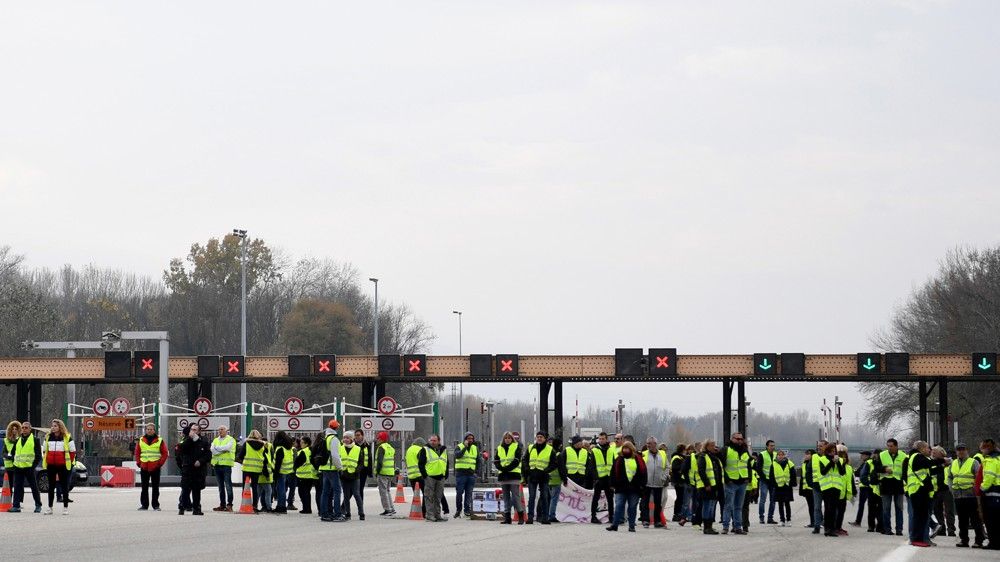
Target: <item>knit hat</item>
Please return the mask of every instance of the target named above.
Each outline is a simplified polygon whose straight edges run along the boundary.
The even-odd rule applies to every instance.
[[[476,438],[472,432],[467,432],[465,435],[463,440],[466,439],[470,438],[468,437],[473,437],[474,440]]]
[[[377,435],[377,439],[380,441],[386,442],[389,440],[389,436],[387,432],[385,431],[380,431]]]
[[[339,428],[339,422],[335,419],[331,419],[328,424],[328,427],[335,430]]]

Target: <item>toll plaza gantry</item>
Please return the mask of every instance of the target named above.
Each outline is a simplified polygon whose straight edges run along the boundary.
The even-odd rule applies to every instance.
[[[732,389],[737,390],[737,428],[742,431],[746,428],[745,383],[859,382],[864,383],[905,382],[918,384],[920,437],[927,438],[927,400],[933,391],[937,391],[941,443],[949,447],[948,382],[999,383],[996,352],[957,355],[892,353],[823,354],[765,353],[738,355],[678,355],[674,348],[642,349],[616,349],[614,355],[526,356],[511,354],[456,356],[401,355],[341,356],[327,354],[268,357],[220,356],[170,357],[166,369],[170,382],[187,384],[189,404],[201,395],[211,398],[212,383],[361,383],[363,402],[374,407],[376,400],[385,395],[385,383],[480,382],[538,383],[539,391],[539,428],[550,430],[549,413],[553,414],[553,429],[560,432],[563,426],[563,384],[599,382],[654,382],[658,383],[719,382],[722,386],[723,434],[732,432]],[[17,417],[41,426],[41,384],[156,383],[160,368],[158,351],[107,351],[102,358],[0,358],[0,384],[16,385]],[[549,408],[549,392],[554,392],[553,408]],[[669,406],[669,395],[664,395],[663,403]]]

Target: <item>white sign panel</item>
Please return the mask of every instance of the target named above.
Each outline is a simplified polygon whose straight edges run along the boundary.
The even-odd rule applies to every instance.
[[[566,485],[562,485],[556,511],[556,519],[561,522],[568,523],[589,523],[591,515],[590,510],[594,490],[588,490],[569,480]],[[603,493],[598,503],[597,516],[602,523],[608,522],[609,516],[607,506],[606,497]]]
[[[403,417],[393,416],[389,417],[375,416],[369,416],[367,417],[361,417],[359,422],[362,428],[367,429],[370,427],[376,432],[381,431],[415,431],[415,418],[411,417]]]
[[[207,417],[191,416],[186,417],[178,417],[176,424],[177,430],[181,430],[191,424],[195,424],[202,430],[217,430],[221,425],[231,429],[230,418],[225,416],[211,416]]]
[[[323,418],[316,416],[296,416],[275,415],[267,417],[266,427],[272,431],[318,432],[323,429]]]

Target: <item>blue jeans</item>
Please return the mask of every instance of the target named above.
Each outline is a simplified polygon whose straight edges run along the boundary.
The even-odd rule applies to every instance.
[[[214,468],[219,492],[220,502],[220,506],[227,506],[231,507],[233,503],[232,470],[232,466],[222,466],[216,465]]]
[[[896,518],[895,529],[897,534],[902,532],[902,516],[903,494],[895,494],[893,495],[882,495],[881,499],[882,503],[882,525],[884,532],[891,533],[892,529],[890,525],[890,517],[893,505],[895,505],[895,512]]]
[[[549,500],[549,488],[547,481],[543,482],[529,481],[528,510],[528,517],[532,520],[536,519],[542,521],[547,519]],[[536,501],[536,489],[538,493],[537,496],[537,504]]]
[[[296,491],[298,486],[297,478],[294,472],[285,476],[285,482],[287,493],[286,506],[294,506],[294,500]]]
[[[716,500],[714,495],[711,497],[700,497],[702,524],[713,524],[715,517],[717,500]]]
[[[759,519],[763,524],[764,520],[765,506],[765,502],[769,497],[770,499],[769,505],[766,507],[768,512],[767,517],[768,520],[773,520],[774,516],[775,505],[774,492],[768,482],[760,478],[759,483],[759,493],[758,504]]]
[[[342,516],[341,503],[341,485],[339,471],[321,471],[322,490],[320,498],[320,502],[319,509],[321,517],[332,517],[336,518]]]
[[[722,522],[723,529],[729,528],[731,520],[734,530],[743,528],[742,513],[746,490],[747,483],[725,483],[725,502],[723,511]]]
[[[823,506],[822,491],[815,489],[812,489],[813,499],[813,529],[821,529],[823,525]]]
[[[694,498],[696,491],[693,487],[687,484],[683,484],[678,492],[678,495],[683,494],[682,505],[682,517],[690,521],[693,515],[692,510]]]
[[[475,474],[456,474],[456,514],[462,513],[463,507],[467,516],[472,514],[473,493],[475,482]]]
[[[285,511],[287,508],[287,498],[286,479],[286,475],[276,474],[274,478],[274,493],[277,497],[277,511]]]
[[[272,499],[273,483],[269,483],[259,482],[258,485],[260,489],[261,509],[265,511],[272,511]]]
[[[549,485],[549,512],[548,519],[551,521],[556,520],[556,514],[561,492],[561,483],[556,485]]]
[[[625,522],[626,502],[627,508],[628,524],[630,528],[635,526],[639,494],[634,491],[629,493],[615,493],[615,510],[613,522],[614,525],[619,525]]]

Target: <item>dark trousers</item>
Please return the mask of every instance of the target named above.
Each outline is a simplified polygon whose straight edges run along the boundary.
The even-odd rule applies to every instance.
[[[970,527],[974,530],[975,544],[982,544],[984,539],[983,527],[979,517],[977,500],[974,496],[967,498],[956,498],[955,502],[958,524],[958,534],[961,542],[965,543],[969,543],[969,531]]]
[[[910,538],[911,541],[921,541],[925,542],[929,540],[928,531],[929,519],[931,507],[931,501],[926,492],[919,492],[911,495],[910,498],[913,515],[912,530]]]
[[[897,534],[901,532],[903,525],[903,503],[904,497],[902,493],[889,495],[885,494],[881,495],[882,501],[882,517],[881,519],[884,532],[888,533],[892,531],[891,520],[893,506],[895,509],[895,529]]]
[[[191,510],[191,495],[189,486],[182,477],[178,504],[178,510]]]
[[[840,499],[840,491],[834,487],[821,492],[823,507],[823,526],[826,533],[833,533],[838,530],[837,519],[837,515]]]
[[[14,481],[13,506],[19,508],[24,498],[24,487],[26,483],[31,489],[33,499],[36,507],[40,508],[42,504],[39,491],[38,491],[34,467],[26,468],[14,468]]]
[[[550,501],[549,486],[546,480],[539,481],[529,480],[529,486],[528,509],[528,517],[530,521],[536,519],[540,522],[548,520],[548,509]]]
[[[254,511],[258,511],[260,503],[259,496],[260,495],[259,482],[261,475],[260,473],[250,473],[244,472],[243,474],[244,478],[250,478],[251,490]]]
[[[663,524],[662,507],[662,496],[663,488],[659,487],[644,487],[642,492],[640,504],[640,521],[644,524],[650,523],[651,518],[655,518],[652,524]],[[649,504],[652,499],[653,505],[653,514],[649,513]]]
[[[692,497],[691,500],[691,521],[692,525],[701,525],[703,521],[702,512],[702,503],[703,499],[696,489],[686,485],[686,489],[690,491]]]
[[[423,478],[419,478],[415,479],[410,479],[411,491],[415,491],[416,484],[417,486],[418,484],[423,492],[424,482]],[[449,514],[450,510],[445,494],[441,496],[441,502],[442,514]],[[421,503],[421,509],[422,515],[426,515],[426,508],[423,501]]]
[[[301,507],[300,513],[308,514],[312,512],[311,491],[317,480],[312,479],[298,478],[298,491]]]
[[[286,505],[289,509],[294,507],[294,500],[298,485],[298,479],[294,472],[285,476],[287,490]]]
[[[675,493],[676,495],[673,510],[672,521],[680,521],[684,513],[684,504],[686,500],[685,487],[682,483],[674,484]]]
[[[800,496],[806,499],[810,522],[810,527],[816,527],[814,517],[814,501],[813,494],[811,490],[807,490],[806,496]]]
[[[989,549],[1000,550],[1000,497],[994,496],[983,496],[981,500],[984,522],[986,528],[986,532],[989,537]]]
[[[859,496],[857,514],[854,523],[859,526],[863,517],[865,506],[867,503],[869,506],[869,519],[871,518],[871,514],[875,510],[871,508],[875,505],[871,501],[872,496],[871,489],[866,487],[859,488]]]
[[[195,511],[201,511],[201,506],[200,502],[201,494],[201,488],[194,488],[182,484],[182,498],[181,502],[185,507],[185,509],[191,509]]]
[[[60,491],[63,504],[65,508],[68,508],[69,499],[68,497],[70,472],[65,465],[48,465],[46,471],[49,483],[48,496],[48,506],[52,508],[55,498],[57,484]]]
[[[159,508],[159,490],[161,470],[157,469],[153,471],[140,470],[141,489],[140,506],[147,510],[150,506],[150,500],[149,496],[150,488],[152,488],[152,507],[155,509]]]
[[[751,492],[747,492],[744,496],[743,506],[741,506],[742,518],[742,526],[743,530],[748,530],[749,528],[751,496]],[[769,515],[773,518],[773,512]],[[735,520],[734,525],[735,527]]]
[[[791,512],[790,501],[784,500],[779,500],[775,502],[778,508],[780,520],[782,522],[786,522],[791,521]]]
[[[614,510],[614,493],[611,491],[610,486],[609,477],[605,477],[601,478],[598,478],[594,487],[594,493],[591,505],[591,511],[592,517],[596,517],[598,505],[601,493],[603,492],[607,500],[607,504],[609,519],[613,518]]]
[[[342,509],[342,513],[349,518],[351,514],[350,502],[354,498],[357,509],[358,516],[364,516],[364,510],[363,501],[360,490],[360,479],[342,479],[343,494]]]
[[[837,522],[837,529],[842,531],[843,527],[843,523],[846,515],[847,503],[847,499],[840,499],[838,503]]]
[[[933,511],[938,524],[944,524],[949,532],[955,533],[955,513],[953,496],[949,488],[945,487],[938,490],[933,499]]]

